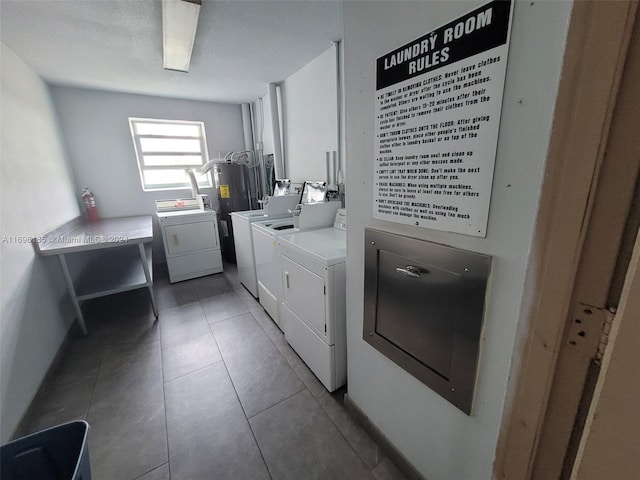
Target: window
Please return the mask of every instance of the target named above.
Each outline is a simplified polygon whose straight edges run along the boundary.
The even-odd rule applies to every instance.
[[[144,191],[190,188],[191,184],[185,170],[190,168],[194,170],[202,166],[208,159],[204,124],[200,122],[177,121],[136,118],[129,118],[130,126],[137,158],[142,186]],[[196,175],[199,187],[212,187],[211,177],[208,173],[204,175]]]

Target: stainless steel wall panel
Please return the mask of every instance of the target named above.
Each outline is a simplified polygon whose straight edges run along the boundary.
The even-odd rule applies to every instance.
[[[365,271],[364,340],[469,415],[471,411],[483,317],[485,293],[491,262],[491,257],[377,230],[365,229]]]

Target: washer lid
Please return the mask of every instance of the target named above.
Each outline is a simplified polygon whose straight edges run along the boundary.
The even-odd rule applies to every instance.
[[[294,226],[293,219],[290,217],[285,217],[287,218],[273,219],[264,221],[260,221],[252,222],[252,227],[255,229],[261,230],[271,235],[278,235],[295,231]]]
[[[232,212],[231,211],[230,215],[237,218],[250,222],[262,222],[273,219],[279,219],[288,220],[292,222],[293,217],[291,213],[278,214],[272,215],[267,215],[266,210],[262,209],[256,210]]]
[[[279,237],[279,242],[287,246],[300,249],[309,255],[315,260],[320,262],[328,266],[346,261],[346,231],[333,228],[305,231],[283,235]]]
[[[254,210],[242,211],[231,212],[230,215],[245,219],[251,219],[251,220],[255,218],[265,220],[268,218],[265,214],[263,209]]]

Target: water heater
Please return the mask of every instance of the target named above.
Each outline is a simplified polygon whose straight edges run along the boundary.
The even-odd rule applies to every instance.
[[[232,224],[230,214],[231,212],[251,210],[251,192],[248,169],[246,165],[231,163],[220,163],[215,166],[214,171],[219,208],[220,230],[221,243],[223,247],[223,256],[225,260],[234,263],[236,262],[236,258]]]

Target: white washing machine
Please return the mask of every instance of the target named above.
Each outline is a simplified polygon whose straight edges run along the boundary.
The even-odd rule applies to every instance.
[[[233,227],[238,279],[253,296],[257,298],[258,294],[253,245],[251,223],[255,221],[263,221],[267,219],[263,209],[258,210],[231,212],[231,218]]]
[[[297,232],[278,236],[278,247],[280,258],[280,268],[283,293],[280,314],[280,324],[287,341],[314,373],[328,391],[332,392],[346,383],[346,213],[341,208],[336,216],[334,228]]]
[[[276,237],[295,230],[293,218],[286,218],[252,223],[253,243],[257,280],[259,302],[279,327],[279,311],[278,304],[282,296],[282,287],[280,277],[279,262]]]
[[[239,280],[256,299],[259,295],[258,289],[251,226],[252,222],[281,218],[292,217],[291,210],[295,209],[300,197],[297,193],[277,196],[270,196],[263,202],[264,208],[259,210],[232,212],[231,216],[234,234],[237,267]]]
[[[279,304],[282,298],[282,285],[280,275],[280,262],[277,250],[277,237],[295,231],[326,227],[331,224],[340,205],[340,202],[325,202],[313,204],[302,205],[298,212],[300,228],[295,226],[296,221],[291,218],[265,221],[252,223],[252,232],[258,289],[259,302],[279,327]]]
[[[239,280],[256,299],[259,295],[258,288],[254,253],[252,227],[251,226],[253,222],[263,221],[281,218],[292,218],[292,213],[284,213],[273,215],[267,215],[263,209],[250,211],[232,212],[231,216],[233,228],[238,276]]]

